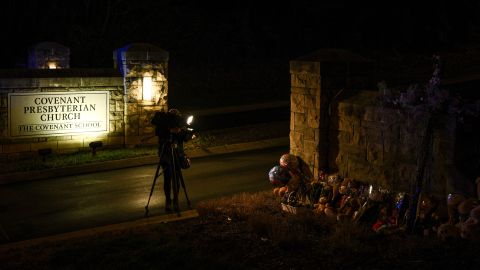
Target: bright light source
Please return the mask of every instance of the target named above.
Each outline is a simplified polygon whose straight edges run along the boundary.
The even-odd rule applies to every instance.
[[[58,63],[54,62],[50,61],[52,62],[47,62],[47,65],[48,69],[57,69],[57,64]]]
[[[188,116],[188,117],[186,121],[187,125],[190,125],[193,121],[193,115],[192,115]]]
[[[152,99],[152,77],[148,76],[149,77],[143,77],[143,90],[142,99],[147,101],[151,101]]]
[[[371,184],[369,187],[369,194],[371,194],[373,190],[373,186]]]

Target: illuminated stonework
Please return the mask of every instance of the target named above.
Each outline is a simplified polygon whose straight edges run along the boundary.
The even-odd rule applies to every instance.
[[[69,68],[69,49],[57,43],[46,42],[35,45],[29,53],[29,69],[17,70],[0,70],[0,160],[36,156],[38,149],[51,149],[56,152],[69,152],[89,149],[89,144],[94,141],[101,142],[103,146],[118,147],[127,147],[142,144],[156,144],[154,133],[150,120],[156,110],[167,110],[168,92],[168,52],[149,44],[130,44],[114,52],[114,69],[77,69]]]
[[[378,104],[379,91],[372,87],[372,62],[362,57],[343,50],[324,49],[307,56],[290,61],[291,94],[290,152],[301,157],[307,162],[317,178],[321,170],[331,173],[335,172],[344,177],[363,181],[396,191],[401,190],[408,191],[417,173],[418,140],[423,137],[422,118],[420,113],[398,108],[388,108]],[[429,161],[433,169],[429,191],[435,195],[444,195],[452,190],[452,180],[455,176],[455,118],[443,116],[441,120],[445,125],[435,128],[432,145],[433,159]]]

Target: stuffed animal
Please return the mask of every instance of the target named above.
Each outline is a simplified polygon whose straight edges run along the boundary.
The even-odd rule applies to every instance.
[[[296,156],[291,154],[290,154],[286,153],[288,154],[283,154],[280,158],[279,162],[280,166],[286,168],[290,170],[294,170],[297,168],[298,164],[298,160]]]
[[[325,206],[324,212],[327,217],[331,219],[337,219],[337,212],[335,208],[331,205],[327,203]]]
[[[459,204],[457,209],[459,217],[459,221],[462,223],[466,221],[470,216],[471,211],[478,206],[479,206],[479,202],[475,199],[473,198],[469,198],[467,199],[466,199]]]
[[[396,229],[397,224],[396,211],[395,213],[396,208],[391,206],[383,205],[380,209],[376,222],[372,225],[372,229],[377,233],[387,233],[391,232],[395,229]]]
[[[463,239],[466,239],[471,241],[480,242],[480,206],[477,206],[470,211],[470,215],[468,219],[463,223],[461,225],[460,230],[460,234]]]
[[[282,197],[284,196],[288,189],[286,186],[284,186],[280,187],[274,188],[273,192],[275,196]]]
[[[428,194],[422,193],[420,197],[420,201],[418,214],[418,218],[417,222],[419,226],[423,230],[424,236],[427,236],[438,229],[436,228],[440,225],[437,216],[438,202],[433,196]]]
[[[358,198],[353,195],[348,195],[348,197],[344,200],[343,201],[340,208],[337,210],[342,214],[344,214],[350,217],[352,217],[355,211],[357,211],[360,207],[360,203],[358,199]]]
[[[447,199],[447,206],[448,210],[449,222],[451,224],[456,224],[459,220],[458,205],[466,199],[463,195],[457,194],[448,194]]]
[[[289,191],[297,191],[301,184],[301,177],[298,175],[292,174],[292,176],[290,180],[287,184],[287,186]]]
[[[291,177],[287,184],[288,192],[293,192],[297,196],[297,200],[301,203],[313,203],[310,201],[312,188],[311,183],[313,180],[313,175],[308,165],[304,160],[297,156],[288,153],[282,155],[279,161],[280,167],[284,168],[288,170]]]
[[[325,212],[325,204],[319,204],[321,203],[317,204],[316,204],[314,209],[314,213],[318,215],[323,215],[325,214],[324,210]]]
[[[437,235],[440,240],[445,242],[450,241],[456,240],[460,238],[460,232],[459,228],[452,224],[448,223],[443,223],[445,224],[440,225],[437,232]]]
[[[351,220],[351,216],[347,214],[346,214],[341,213],[337,214],[337,221],[341,223],[344,222]]]
[[[480,206],[476,206],[478,207],[473,208],[470,213],[470,218],[471,218],[475,219],[478,224],[480,224]]]
[[[471,218],[470,218],[460,226],[460,234],[463,239],[465,239],[476,242],[480,242],[480,226],[476,220]]]

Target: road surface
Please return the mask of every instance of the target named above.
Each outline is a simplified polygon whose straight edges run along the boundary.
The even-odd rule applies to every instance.
[[[144,217],[146,204],[153,181],[156,165],[150,165],[104,172],[28,182],[0,186],[0,243],[12,242],[105,225],[140,219]],[[193,160],[191,168],[183,171],[188,194],[193,206],[200,201],[243,192],[259,191],[271,188],[268,178],[268,171],[277,164],[280,155],[288,151],[287,147],[244,152],[199,158]],[[151,216],[164,214],[163,177],[159,177],[148,211]],[[183,190],[180,190],[180,208],[186,211],[187,207]]]

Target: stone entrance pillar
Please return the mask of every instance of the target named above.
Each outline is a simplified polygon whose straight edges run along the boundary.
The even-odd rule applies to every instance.
[[[110,115],[110,118],[123,118],[125,127],[125,146],[134,146],[140,144],[155,144],[154,129],[150,123],[150,119],[152,118],[155,111],[161,110],[166,111],[168,106],[168,67],[169,53],[166,51],[153,45],[145,43],[133,43],[125,46],[114,51],[114,66],[119,69],[123,77],[124,83],[124,111],[123,115]]]
[[[329,169],[330,141],[330,122],[332,105],[342,96],[344,97],[363,89],[371,87],[373,74],[373,62],[349,51],[337,49],[323,49],[296,59],[290,62],[291,86],[291,111],[290,134],[290,153],[299,156],[309,164],[314,176],[318,178],[320,170]]]
[[[321,103],[320,80],[320,63],[316,62],[294,61],[290,61],[291,85],[291,109],[290,132],[290,153],[302,157],[309,166],[313,173],[315,178],[317,178],[319,168],[325,167],[326,162],[320,154],[322,148],[320,145],[321,141],[320,114]]]

